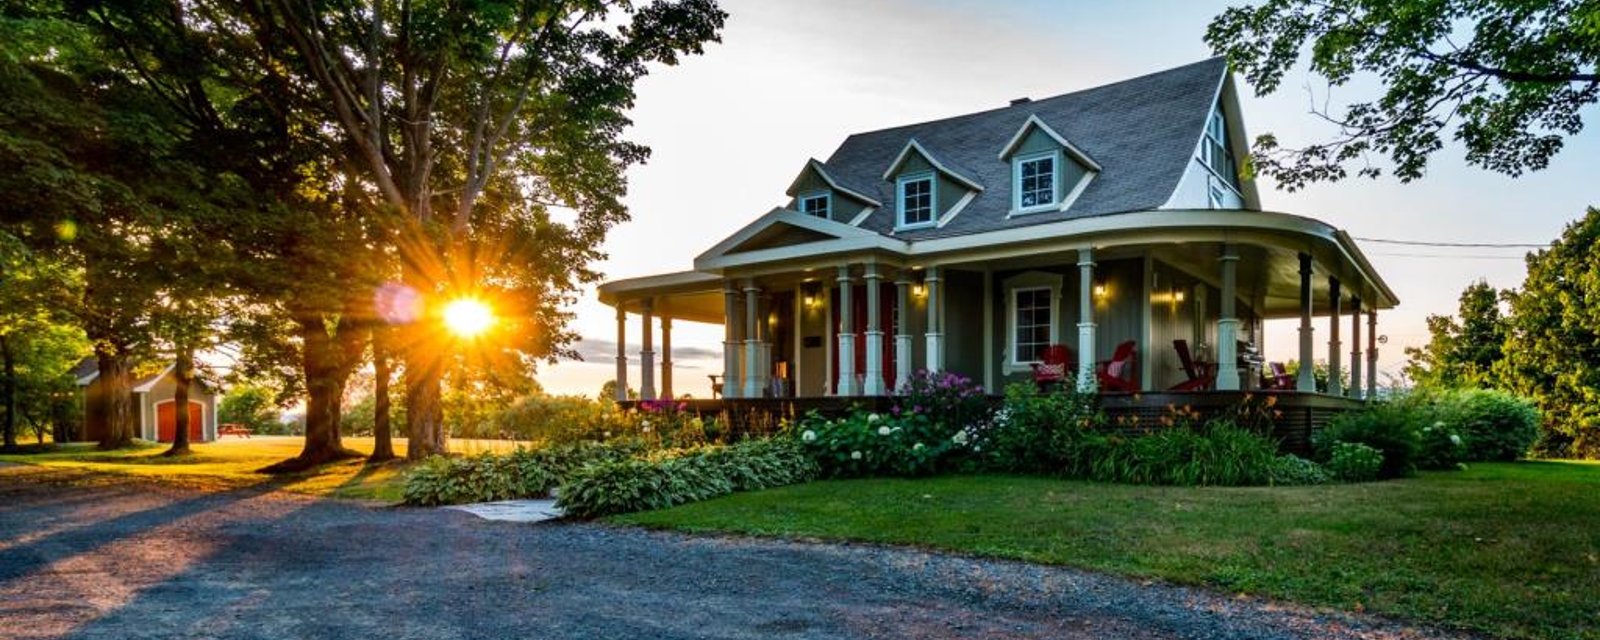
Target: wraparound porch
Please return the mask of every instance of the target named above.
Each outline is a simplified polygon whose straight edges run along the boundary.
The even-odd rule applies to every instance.
[[[638,388],[642,398],[672,397],[671,322],[680,319],[719,324],[724,328],[721,398],[873,397],[891,395],[917,370],[960,373],[995,394],[1009,382],[1032,379],[1034,365],[1052,354],[1065,354],[1078,385],[1102,391],[1245,390],[1264,387],[1360,399],[1376,391],[1377,312],[1398,303],[1348,235],[1316,220],[1280,213],[1234,210],[1138,212],[1022,227],[981,236],[905,241],[780,209],[697,258],[695,270],[605,283],[600,299],[617,309],[619,399],[624,399],[632,364],[638,364]],[[1264,321],[1293,318],[1300,327],[1290,360],[1326,363],[1329,374],[1321,387],[1311,367],[1302,367],[1297,377],[1263,376]],[[629,315],[637,316],[643,337],[638,362],[630,364],[625,336]],[[656,319],[660,320],[662,359],[656,363]],[[1133,355],[1118,365],[1107,362],[1125,351]]]

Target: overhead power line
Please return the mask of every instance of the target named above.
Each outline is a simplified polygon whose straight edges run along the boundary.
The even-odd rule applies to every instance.
[[[1503,248],[1530,249],[1547,248],[1549,244],[1519,243],[1463,243],[1428,241],[1401,240],[1377,238],[1357,237],[1358,241],[1411,246],[1461,248]]]
[[[1442,259],[1472,259],[1495,260],[1523,260],[1524,256],[1504,255],[1482,255],[1460,254],[1435,254],[1413,253],[1393,253],[1375,252],[1367,255],[1384,257],[1419,258]]]

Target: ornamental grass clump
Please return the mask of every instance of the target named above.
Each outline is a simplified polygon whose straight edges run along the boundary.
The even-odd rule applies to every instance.
[[[1225,421],[1217,421],[1199,426],[1179,425],[1147,435],[1126,439],[1113,439],[1097,458],[1088,463],[1090,479],[1102,481],[1141,484],[1192,486],[1246,486],[1271,484],[1278,465],[1277,446],[1275,442]]]

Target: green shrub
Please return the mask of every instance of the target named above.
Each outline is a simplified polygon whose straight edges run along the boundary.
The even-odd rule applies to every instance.
[[[1416,463],[1417,468],[1427,470],[1451,470],[1458,469],[1467,451],[1466,440],[1453,428],[1442,420],[1422,428],[1419,434],[1419,448]]]
[[[1171,427],[1154,434],[1113,442],[1088,464],[1090,478],[1101,481],[1190,486],[1238,486],[1270,484],[1277,466],[1277,445],[1273,441],[1224,421],[1219,421],[1197,429],[1186,426]]]
[[[1313,485],[1324,484],[1330,481],[1329,473],[1320,465],[1315,462],[1290,454],[1280,455],[1276,460],[1271,473],[1271,483],[1275,485],[1292,486]]]
[[[1466,442],[1465,459],[1469,461],[1510,461],[1525,456],[1539,435],[1540,414],[1532,402],[1516,395],[1496,390],[1470,389],[1446,392],[1439,400],[1439,419],[1459,432]]]
[[[1380,451],[1383,459],[1379,475],[1384,478],[1402,477],[1413,474],[1421,444],[1420,433],[1423,426],[1432,424],[1432,409],[1420,403],[1408,402],[1379,403],[1365,410],[1343,414],[1313,437],[1314,448],[1318,461],[1330,461],[1334,450],[1339,443],[1359,443]]]
[[[434,456],[415,467],[406,476],[403,488],[403,499],[406,504],[424,506],[544,497],[580,468],[599,462],[626,459],[642,451],[638,446],[620,444],[578,443],[537,449],[521,449],[508,454],[487,454],[464,457]]]
[[[962,433],[922,412],[903,412],[897,415],[857,411],[841,419],[826,419],[813,415],[803,420],[797,429],[802,443],[815,460],[825,477],[920,476],[954,468],[967,456],[971,446]]]
[[[594,464],[580,469],[561,485],[557,503],[569,516],[584,518],[662,508],[716,497],[736,491],[757,490],[808,481],[817,475],[816,463],[802,448],[784,438],[743,442],[729,447],[711,446],[682,452]]]
[[[1379,479],[1385,460],[1383,453],[1377,449],[1362,443],[1352,442],[1339,442],[1332,447],[1331,456],[1327,466],[1329,473],[1335,478],[1345,482],[1361,482]]]
[[[1067,388],[1058,391],[1040,392],[1033,383],[1014,383],[1006,388],[1004,404],[987,423],[970,428],[963,437],[973,448],[983,468],[1002,471],[1032,473],[1059,473],[1070,477],[1088,474],[1089,450],[1102,446],[1107,438],[1095,430],[1101,419],[1093,396]]]

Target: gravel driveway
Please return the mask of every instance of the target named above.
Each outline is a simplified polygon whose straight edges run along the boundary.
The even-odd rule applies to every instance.
[[[142,484],[75,486],[41,483],[39,471],[0,467],[0,636],[11,638],[361,638],[766,638],[1425,638],[1444,637],[1382,621],[1311,612],[1301,608],[1068,570],[878,547],[687,536],[575,523],[517,524],[485,521],[457,511],[386,508],[288,495],[263,488],[208,494]]]

